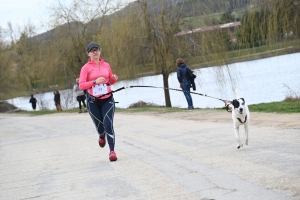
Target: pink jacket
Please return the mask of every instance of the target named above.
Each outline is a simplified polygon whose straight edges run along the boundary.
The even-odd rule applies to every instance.
[[[100,59],[100,66],[97,66],[94,61],[88,61],[81,69],[79,80],[79,86],[80,90],[87,90],[87,92],[91,95],[93,95],[92,88],[95,84],[94,85],[93,80],[95,80],[100,77],[104,77],[106,81],[100,84],[106,84],[113,85],[116,81],[112,79],[113,74],[109,64],[106,62],[104,62],[104,59]],[[109,97],[112,95],[110,94],[108,95],[103,96],[99,99],[104,99]],[[110,86],[107,86],[108,92],[112,91]],[[102,95],[97,95],[100,96]]]

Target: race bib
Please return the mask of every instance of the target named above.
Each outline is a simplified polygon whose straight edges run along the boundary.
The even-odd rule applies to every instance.
[[[107,86],[106,84],[98,84],[100,85],[96,85],[92,87],[93,95],[94,96],[96,96],[106,94],[108,93]]]

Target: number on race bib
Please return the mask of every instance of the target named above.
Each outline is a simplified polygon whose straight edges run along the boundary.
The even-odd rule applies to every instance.
[[[93,95],[96,96],[106,94],[108,93],[107,85],[105,84],[98,84],[100,85],[96,85],[92,87]]]

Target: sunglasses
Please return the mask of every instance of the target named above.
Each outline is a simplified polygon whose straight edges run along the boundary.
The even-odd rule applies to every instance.
[[[101,51],[98,49],[93,49],[95,50],[91,50],[90,52],[95,53]]]

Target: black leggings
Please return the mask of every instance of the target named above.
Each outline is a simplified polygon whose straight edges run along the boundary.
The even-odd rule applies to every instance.
[[[77,100],[79,104],[79,109],[82,109],[81,103],[81,101],[85,109],[86,105],[85,102],[85,98],[86,100],[85,95],[80,95],[82,96],[77,96]]]
[[[101,138],[104,136],[104,132],[108,133],[107,134],[107,139],[110,149],[110,151],[114,151],[115,139],[115,134],[113,126],[113,122],[115,109],[115,104],[114,99],[112,95],[108,98],[99,100],[92,97],[88,95],[87,98],[87,104],[89,113],[93,121],[98,133]]]

